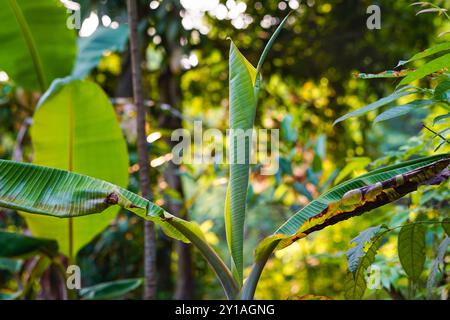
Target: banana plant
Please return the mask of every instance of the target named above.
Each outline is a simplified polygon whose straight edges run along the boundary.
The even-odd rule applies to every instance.
[[[0,0],[1,9],[0,14],[0,68],[8,74],[15,82],[19,86],[27,90],[43,92],[48,89],[54,79],[64,77],[70,73],[76,54],[76,37],[75,32],[67,27],[67,19],[66,10],[61,2],[57,0],[28,1],[24,0]]]
[[[121,207],[144,219],[158,224],[167,235],[177,240],[193,244],[200,252],[214,271],[223,288],[227,299],[253,299],[260,276],[267,261],[273,252],[284,248],[316,231],[390,203],[417,189],[420,185],[439,184],[448,178],[448,167],[450,163],[450,154],[441,154],[416,159],[380,168],[354,179],[339,184],[314,200],[296,213],[270,236],[260,242],[255,251],[254,260],[249,276],[244,282],[243,275],[244,263],[242,254],[245,222],[247,189],[249,184],[249,160],[247,156],[242,163],[230,165],[230,178],[226,201],[225,217],[227,240],[232,260],[230,268],[207,241],[198,224],[178,218],[152,202],[115,184],[85,175],[66,170],[39,165],[0,160],[0,206],[33,214],[76,220],[88,215],[101,216],[111,208]],[[261,82],[261,68],[269,50],[287,19],[285,18],[269,41],[256,68],[241,54],[235,45],[231,42],[230,55],[230,129],[252,129]]]

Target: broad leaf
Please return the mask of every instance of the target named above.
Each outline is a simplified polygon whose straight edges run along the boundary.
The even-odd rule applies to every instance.
[[[417,189],[419,185],[440,183],[446,177],[439,177],[440,172],[447,168],[450,163],[450,154],[444,154],[435,156],[421,158],[381,168],[339,185],[326,192],[293,215],[288,221],[275,231],[273,235],[266,238],[258,245],[255,254],[256,261],[267,257],[268,250],[278,250],[286,247],[311,233],[352,217],[359,215],[396,200]]]
[[[381,226],[371,227],[367,229],[362,232],[356,237],[350,241],[350,244],[354,244],[354,247],[350,248],[347,253],[347,258],[348,268],[350,272],[354,273],[360,264],[361,259],[367,252],[367,247],[366,249],[367,244],[371,244],[374,238],[383,230],[387,227],[379,225]]]
[[[449,53],[430,61],[413,72],[407,75],[399,84],[399,86],[405,85],[417,80],[421,79],[426,76],[445,68],[450,68],[450,53]]]
[[[125,295],[138,288],[142,285],[143,281],[142,279],[126,279],[122,280],[118,280],[109,282],[102,283],[89,287],[82,288],[79,292],[81,298],[89,300],[107,300],[123,298]]]
[[[403,226],[398,237],[398,252],[400,261],[402,266],[411,281],[417,281],[422,273],[424,268],[425,258],[425,234],[426,230],[423,225],[414,223]]]
[[[118,51],[120,52],[125,50],[128,37],[128,29],[127,25],[122,24],[116,29],[101,27],[96,30],[91,36],[87,37],[78,38],[78,51],[74,67],[72,73],[72,77],[77,78],[84,78],[98,65],[105,52],[110,51]]]
[[[98,85],[87,81],[64,79],[55,81],[48,93],[42,98],[33,119],[33,124],[31,128],[31,136],[34,149],[34,163],[84,174],[102,179],[125,188],[128,183],[128,154],[125,142],[113,108],[106,95]],[[61,252],[69,256],[75,256],[78,251],[107,226],[115,217],[118,212],[118,207],[109,209],[102,215],[63,220],[57,218],[25,214],[26,221],[34,236],[54,239],[58,241]]]
[[[413,94],[418,92],[415,90],[406,91],[408,90],[403,90],[401,91],[397,91],[388,96],[374,102],[364,107],[349,113],[348,113],[341,117],[336,120],[333,124],[334,125],[345,120],[349,118],[356,117],[360,116],[369,112],[375,110],[392,102],[402,97]]]
[[[188,242],[186,238],[174,229],[169,222],[176,219],[159,207],[139,196],[129,191],[111,183],[84,175],[49,167],[4,160],[0,160],[0,206],[32,213],[62,218],[71,218],[80,217],[97,213],[103,213],[109,208],[119,206],[132,212],[143,218],[160,224],[169,236]]]
[[[31,90],[45,91],[53,80],[70,74],[76,52],[76,46],[75,31],[66,27],[67,11],[59,0],[41,0],[37,1],[23,0],[0,0],[0,55],[0,69],[4,70],[18,85]]]
[[[13,258],[23,257],[27,257],[38,253],[45,254],[49,256],[55,256],[58,252],[58,247],[56,241],[47,239],[36,238],[23,235],[16,233],[0,231],[0,257]]]

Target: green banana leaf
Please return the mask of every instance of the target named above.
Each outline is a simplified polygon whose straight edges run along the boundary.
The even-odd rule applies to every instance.
[[[232,269],[236,280],[240,286],[243,280],[243,244],[246,208],[247,194],[249,182],[249,174],[251,154],[250,148],[252,144],[252,133],[258,98],[261,77],[260,72],[270,49],[293,11],[291,11],[281,22],[267,43],[262,53],[256,68],[246,59],[231,40],[229,62],[229,92],[230,104],[229,119],[231,132],[230,141],[230,178],[225,203],[225,224],[227,241],[232,261]]]
[[[75,31],[68,28],[66,24],[67,15],[66,10],[59,0],[41,0],[37,1],[23,0],[0,0],[0,47],[0,69],[5,71],[18,85],[26,89],[44,92],[53,80],[70,74],[76,53],[76,40]]]
[[[31,130],[31,135],[34,152],[34,159],[33,163],[85,174],[102,179],[125,188],[128,183],[128,156],[126,144],[124,139],[113,108],[106,95],[98,85],[87,81],[64,79],[55,81],[49,90],[39,103],[38,108],[34,115]],[[117,215],[119,208],[109,208],[103,215],[64,220],[51,217],[32,215],[24,213],[28,225],[34,236],[57,240],[62,253],[70,257],[74,257],[78,251],[107,226]]]
[[[108,182],[84,175],[54,168],[5,160],[0,160],[0,207],[10,208],[36,214],[62,218],[68,218],[83,217],[89,215],[93,217],[103,215],[108,209],[121,207],[128,210],[145,219],[157,223],[168,236],[180,241],[193,243],[208,261],[220,280],[229,299],[235,298],[238,292],[238,287],[229,270],[214,250],[208,245],[202,232],[197,224],[177,218],[151,202],[127,190]]]
[[[256,99],[254,91],[254,87],[256,79],[256,70],[246,59],[240,52],[235,45],[231,42],[229,63],[230,67],[230,128],[236,137],[231,134],[230,138],[235,140],[230,142],[230,178],[225,207],[225,221],[227,240],[232,260],[233,273],[240,284],[243,278],[243,240],[247,193],[249,181],[250,155],[248,146],[252,146],[252,137],[244,137],[248,130],[252,131],[256,108]],[[237,130],[242,130],[239,136]]]
[[[450,154],[439,155],[421,158],[381,168],[338,185],[311,202],[296,213],[270,236],[264,239],[258,246],[255,252],[255,261],[266,259],[268,251],[282,249],[313,232],[323,229],[327,226],[374,209],[378,207],[394,201],[415,190],[419,185],[428,181],[433,184],[449,177],[438,178],[434,181],[430,181],[450,165]]]
[[[4,160],[0,160],[0,207],[10,208],[36,214],[55,217],[56,221],[67,221],[67,219],[57,219],[61,218],[76,218],[99,213],[105,214],[105,210],[121,207],[130,211],[145,219],[153,221],[161,225],[168,234],[178,240],[189,242],[186,238],[174,229],[169,223],[174,217],[156,205],[133,193],[109,182],[84,175],[50,167]]]

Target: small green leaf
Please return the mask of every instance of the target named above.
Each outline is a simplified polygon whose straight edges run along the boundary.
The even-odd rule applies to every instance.
[[[436,87],[434,91],[434,100],[443,101],[450,101],[450,81],[448,80],[447,80],[439,83]]]
[[[295,182],[293,186],[296,191],[300,194],[305,196],[310,201],[314,200],[313,199],[313,197],[311,194],[307,189],[304,184],[297,182]]]
[[[425,256],[425,233],[426,231],[423,225],[419,224],[407,224],[401,228],[398,238],[398,252],[400,261],[402,266],[411,281],[417,281],[424,270]]]
[[[396,68],[410,62],[416,61],[430,56],[438,53],[443,51],[450,50],[450,42],[444,42],[439,44],[425,50],[419,53],[418,53],[408,60],[404,61],[400,61],[396,67]]]
[[[386,227],[382,225],[374,227],[370,227],[362,232],[356,237],[350,241],[350,244],[354,244],[355,246],[351,248],[347,251],[347,258],[348,268],[351,273],[355,272],[359,266],[361,258],[366,254],[367,250],[367,244],[371,244],[374,238],[379,234],[381,230],[386,229]]]
[[[434,102],[430,100],[416,100],[407,104],[396,106],[385,111],[376,117],[373,124],[388,120],[396,118],[407,114],[417,108],[424,107],[428,106]]]
[[[364,255],[359,258],[359,263],[357,267],[353,273],[349,272],[349,273],[345,282],[345,291],[344,295],[346,299],[356,300],[362,298],[367,287],[365,277],[367,269],[373,264],[376,255],[378,250],[381,245],[382,241],[382,236],[387,232],[383,232],[379,237],[378,235],[370,245]]]
[[[336,120],[333,124],[334,125],[345,120],[349,118],[356,117],[360,116],[369,112],[375,110],[392,102],[402,97],[413,94],[418,92],[416,90],[413,90],[409,91],[396,91],[390,95],[368,105],[364,107],[349,113],[348,113],[341,117]]]
[[[413,72],[407,75],[399,84],[399,86],[405,85],[417,80],[421,79],[426,76],[445,68],[448,68],[450,65],[450,53],[449,53],[430,61]]]
[[[281,135],[283,139],[288,141],[289,142],[294,142],[297,140],[298,134],[298,130],[296,126],[294,126],[293,122],[293,118],[292,116],[288,114],[283,119],[281,123]]]
[[[143,281],[142,279],[127,279],[123,280],[120,280],[102,283],[90,287],[82,288],[79,292],[82,299],[95,300],[108,300],[122,298],[128,293],[136,289],[142,285]]]
[[[441,122],[441,121],[446,119],[450,117],[450,113],[446,113],[448,114],[445,114],[438,116],[433,119],[433,125]]]

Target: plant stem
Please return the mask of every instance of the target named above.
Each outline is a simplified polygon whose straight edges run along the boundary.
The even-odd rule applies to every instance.
[[[128,14],[128,20],[130,32],[130,47],[132,70],[133,96],[137,111],[137,139],[138,159],[139,165],[140,189],[144,198],[151,200],[152,196],[149,183],[149,176],[146,134],[146,120],[145,122],[146,113],[143,102],[141,68],[141,62],[140,49],[138,43],[136,0],[127,0]],[[143,298],[148,300],[155,299],[156,295],[156,253],[155,232],[153,222],[148,221],[144,221],[144,275],[145,281]]]
[[[253,300],[257,285],[259,281],[262,272],[268,260],[275,249],[279,242],[280,241],[273,241],[266,249],[259,260],[255,262],[248,277],[243,286],[241,300]]]
[[[196,233],[185,227],[182,220],[174,217],[173,219],[166,221],[173,226],[189,240],[201,253],[208,262],[212,268],[215,272],[218,278],[222,285],[226,295],[229,300],[233,300],[237,298],[239,291],[238,286],[234,278],[229,269],[222,260],[217,254],[209,245],[206,241],[198,237]]]

